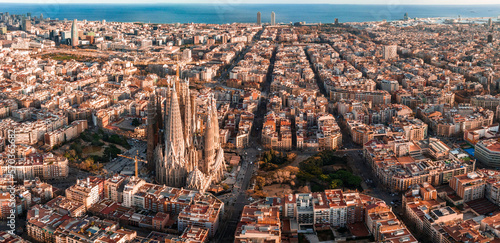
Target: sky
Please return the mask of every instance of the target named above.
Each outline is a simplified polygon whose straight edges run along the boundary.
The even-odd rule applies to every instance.
[[[467,0],[139,0],[141,1],[133,0],[0,0],[0,3],[26,3],[49,4],[81,3],[98,4],[96,3],[119,4],[136,4],[138,3],[143,4],[147,3],[152,4],[164,4],[173,3],[194,4],[198,3],[227,4],[303,4],[374,4],[393,5],[406,4],[425,5],[429,4],[434,5],[466,5],[489,4],[500,4],[500,0],[473,0],[475,1]]]

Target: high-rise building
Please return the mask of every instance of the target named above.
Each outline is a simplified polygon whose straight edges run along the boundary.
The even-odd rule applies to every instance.
[[[192,53],[191,49],[186,49],[183,51],[182,58],[183,60],[187,61],[191,61],[192,57]]]
[[[335,25],[338,25],[339,23],[338,18],[335,18]]]
[[[404,21],[408,21],[409,17],[408,18],[408,13],[405,13],[404,16]]]
[[[488,43],[492,43],[493,41],[493,37],[491,34],[487,36],[487,41]]]
[[[395,45],[385,45],[383,49],[383,57],[385,60],[389,60],[394,58],[398,56],[397,53],[397,46]]]
[[[72,46],[78,46],[79,37],[78,34],[77,19],[74,19],[73,22],[71,30],[71,42]]]
[[[492,24],[492,18],[489,18],[488,21],[488,27],[492,27],[493,22]]]
[[[271,25],[275,25],[276,24],[275,19],[275,12],[271,12]]]
[[[31,30],[31,20],[27,18],[24,18],[22,21],[22,30],[28,32],[32,31]]]
[[[258,12],[257,15],[257,25],[259,25],[260,27],[261,23],[261,12]]]

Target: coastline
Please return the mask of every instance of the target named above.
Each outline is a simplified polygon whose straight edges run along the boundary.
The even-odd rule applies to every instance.
[[[255,23],[257,12],[262,12],[262,23],[270,23],[270,15],[272,11],[276,12],[276,22],[289,24],[297,22],[314,23],[333,23],[337,17],[341,23],[379,22],[384,20],[391,21],[397,21],[403,18],[404,13],[408,13],[410,18],[427,19],[452,19],[460,16],[464,19],[472,19],[491,18],[497,22],[500,15],[500,4],[488,5],[395,5],[373,4],[249,4],[241,3],[233,4],[211,3],[194,5],[190,4],[153,4],[149,3],[127,4],[116,4],[65,3],[59,4],[27,3],[3,3],[0,12],[7,12],[20,15],[31,13],[33,17],[42,14],[47,18],[62,20],[66,19],[70,20],[74,18],[80,20],[116,22],[132,22],[163,24],[188,23],[222,24],[237,23]]]

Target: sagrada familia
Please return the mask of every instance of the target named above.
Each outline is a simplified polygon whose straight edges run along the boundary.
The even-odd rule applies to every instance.
[[[222,179],[225,168],[224,154],[219,137],[219,126],[215,98],[209,96],[206,102],[204,112],[198,112],[196,101],[197,95],[190,92],[188,80],[178,80],[172,80],[170,86],[156,88],[148,103],[147,112],[147,158],[150,171],[155,171],[157,183],[175,187],[182,187],[195,190],[205,191],[211,183],[217,183]]]

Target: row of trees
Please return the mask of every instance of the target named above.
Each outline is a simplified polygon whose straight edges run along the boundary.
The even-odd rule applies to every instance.
[[[259,162],[260,169],[264,171],[273,171],[284,165],[286,165],[294,161],[297,155],[294,153],[289,153],[279,152],[272,150],[263,153]]]
[[[117,155],[121,153],[121,151],[115,144],[119,145],[128,149],[131,147],[128,143],[126,139],[116,134],[109,135],[100,130],[98,132],[94,133],[87,131],[81,134],[79,138],[74,141],[70,146],[69,150],[65,152],[63,156],[67,158],[70,163],[75,164],[79,168],[83,170],[90,171],[96,171],[101,170],[103,166],[102,163],[110,162],[110,160],[117,157]],[[87,155],[83,153],[83,149],[82,145],[84,141],[91,144],[91,146],[98,147],[104,146],[104,151],[103,149],[102,155]],[[105,145],[104,141],[112,144]]]
[[[347,164],[347,158],[335,155],[333,151],[329,151],[323,151],[307,159],[299,164],[300,171],[297,175],[297,179],[303,184],[308,182],[311,183],[311,191],[321,191],[327,188],[333,189],[346,187],[350,189],[360,189],[362,180],[362,178],[353,174],[345,169],[338,170],[333,173],[326,173],[325,166],[340,164]]]
[[[131,145],[127,142],[127,139],[123,137],[116,134],[109,135],[102,130],[97,131],[99,132],[92,133],[88,130],[84,132],[80,135],[81,139],[86,142],[90,142],[92,146],[101,146],[105,145],[103,141],[110,143],[112,143],[123,147],[126,149],[130,149]]]

